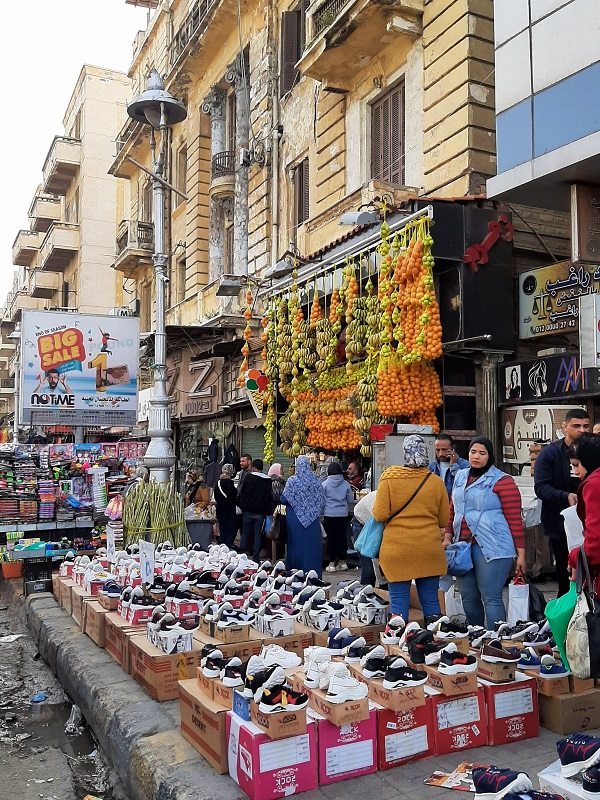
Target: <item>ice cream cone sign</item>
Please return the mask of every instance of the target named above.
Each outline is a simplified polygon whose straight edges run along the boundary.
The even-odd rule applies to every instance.
[[[254,412],[257,417],[263,416],[264,402],[264,393],[269,383],[269,380],[263,371],[256,369],[250,369],[245,374],[245,388],[252,407]]]

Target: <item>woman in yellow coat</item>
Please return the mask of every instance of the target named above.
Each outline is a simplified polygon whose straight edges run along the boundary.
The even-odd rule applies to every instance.
[[[379,555],[380,565],[388,581],[392,613],[401,615],[408,621],[410,584],[414,578],[425,619],[440,614],[438,595],[439,576],[446,573],[446,563],[441,530],[446,526],[449,516],[449,500],[443,480],[428,470],[429,459],[425,442],[419,435],[409,435],[404,442],[404,466],[394,466],[385,470],[380,479],[372,514],[377,521],[386,523]]]

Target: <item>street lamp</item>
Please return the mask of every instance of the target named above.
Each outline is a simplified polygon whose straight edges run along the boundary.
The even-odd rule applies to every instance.
[[[134,120],[151,128],[150,136],[152,157],[153,209],[154,241],[153,263],[154,267],[156,305],[155,326],[155,359],[153,392],[149,401],[148,432],[150,440],[144,461],[150,472],[151,479],[159,483],[169,483],[170,471],[175,462],[171,436],[171,419],[169,399],[166,389],[166,335],[165,298],[168,279],[167,270],[168,258],[164,251],[164,212],[165,188],[170,188],[166,180],[167,128],[183,121],[187,115],[185,106],[166,91],[161,77],[156,70],[152,70],[145,91],[127,107],[127,113]],[[156,131],[159,135],[158,147],[156,141]]]

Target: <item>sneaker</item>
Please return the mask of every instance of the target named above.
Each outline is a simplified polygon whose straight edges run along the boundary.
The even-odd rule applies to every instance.
[[[426,625],[426,629],[430,631],[435,635],[437,635],[437,632],[441,625],[445,623],[449,623],[450,621],[449,617],[445,615],[433,615],[425,620]]]
[[[540,677],[545,678],[553,678],[566,676],[570,674],[561,661],[557,662],[553,655],[546,654],[541,656]]]
[[[523,641],[524,645],[535,649],[547,647],[550,641],[550,631],[544,632],[530,633],[526,635]]]
[[[119,598],[122,592],[122,588],[115,580],[111,580],[106,582],[102,590],[103,594],[111,598]]]
[[[511,652],[503,648],[500,640],[496,639],[488,642],[484,642],[481,653],[481,660],[490,663],[504,663],[515,664],[520,661],[520,653],[515,651]]]
[[[474,633],[473,637],[469,636],[470,641],[472,648],[478,649],[482,647],[485,643],[489,641],[498,639],[498,633],[495,631],[491,631],[480,628],[478,628],[476,633]]]
[[[217,649],[214,649],[201,660],[203,675],[208,678],[219,678],[223,661],[223,655],[221,651]]]
[[[521,651],[518,663],[519,670],[520,669],[539,670],[541,666],[541,662],[539,657],[533,648],[529,647]]]
[[[581,776],[582,782],[582,795],[589,800],[597,800],[600,796],[600,770],[595,767],[591,767],[583,771]]]
[[[336,562],[336,571],[346,571],[348,570],[348,566],[347,562],[343,561],[340,561]]]
[[[380,633],[380,639],[382,644],[389,645],[398,645],[400,642],[400,638],[406,627],[406,623],[401,615],[397,614],[391,616],[388,621],[384,632]]]
[[[272,713],[279,711],[285,710],[285,706],[283,694],[286,687],[286,678],[285,673],[282,667],[276,666],[263,683],[259,706],[259,710],[264,713]]]
[[[537,634],[539,630],[539,625],[536,623],[528,621],[518,621],[510,632],[509,637],[513,640],[524,640],[528,634]],[[504,635],[507,636],[506,632]]]
[[[433,633],[427,630],[420,629],[415,631],[413,635],[408,638],[408,649],[409,657],[412,663],[417,665],[422,664],[432,665],[439,662],[440,658],[440,653],[445,644],[434,642]]]
[[[314,570],[310,570],[306,575],[304,583],[305,586],[315,586],[323,588],[331,586],[331,583],[325,582],[319,579],[317,572]]]
[[[377,645],[360,659],[360,665],[365,676],[369,678],[384,677],[387,667],[387,660],[385,650],[382,645]]]
[[[315,659],[306,665],[304,682],[307,687],[315,689],[319,689],[323,678],[324,688],[327,686],[327,682],[329,678],[325,679],[325,675],[332,669],[343,667],[346,672],[347,668],[339,662],[333,662],[324,658],[322,659]]]
[[[359,581],[354,581],[344,587],[337,590],[336,600],[346,606],[352,605],[355,599],[362,589],[362,586]]]
[[[270,678],[277,668],[276,664],[257,671],[250,675],[249,676],[247,667],[246,676],[244,687],[244,696],[254,699],[255,702],[259,702],[262,696],[263,686]]]
[[[354,701],[366,698],[368,694],[368,685],[358,680],[347,674],[335,673],[331,676],[327,690],[326,699],[335,704],[342,703],[348,701]]]
[[[225,661],[220,673],[220,677],[224,685],[228,687],[233,687],[244,686],[245,682],[244,669],[240,658],[235,656]]]
[[[451,641],[468,638],[469,632],[466,624],[453,621],[442,622],[435,633],[435,638],[445,641]]]
[[[255,687],[257,687],[256,678],[260,673],[264,673],[266,666],[263,659],[260,656],[252,655],[246,665],[246,670],[244,686],[242,693],[245,697],[252,698],[255,692]]]
[[[287,572],[286,567],[284,562],[280,560],[274,566],[271,571],[271,577],[280,577],[287,578]]]
[[[209,570],[202,570],[201,572],[200,570],[196,579],[196,587],[200,589],[214,589],[217,584],[215,579]]]
[[[412,621],[408,622],[403,632],[400,637],[399,646],[404,649],[407,649],[407,640],[411,637],[418,631],[422,630],[418,622]]]
[[[556,745],[558,754],[561,764],[561,772],[563,777],[567,778],[572,777],[585,770],[600,763],[600,739],[583,733],[575,733],[566,738],[559,740]]]
[[[262,658],[266,666],[279,665],[285,669],[298,667],[302,663],[302,659],[294,652],[288,651],[279,645],[275,644],[270,644],[263,647],[260,654],[260,658]]]
[[[438,666],[440,673],[450,675],[475,672],[478,667],[477,657],[459,652],[455,643],[450,643],[442,649]]]
[[[366,641],[363,637],[356,638],[344,648],[344,658],[347,663],[358,663],[363,655],[366,647]]]
[[[342,628],[339,627],[330,629],[328,636],[328,649],[332,655],[342,655],[344,650],[352,644],[353,642],[361,637],[352,634],[348,628]]]
[[[521,793],[533,790],[533,785],[528,775],[508,769],[502,769],[493,766],[489,767],[474,767],[472,771],[473,782],[475,789],[475,800],[500,800],[510,793]]]
[[[511,625],[505,621],[499,621],[494,624],[494,631],[497,637],[503,636],[507,636],[508,632],[512,630]]]
[[[314,596],[320,591],[322,591],[319,587],[315,587],[311,586],[303,587],[295,597],[292,603],[297,607],[303,610],[304,605]]]
[[[337,569],[335,562],[330,562],[324,570],[328,573],[334,573],[338,570]]]
[[[285,689],[285,710],[289,711],[292,710],[300,710],[306,707],[309,701],[308,694],[302,692],[298,692],[292,689],[287,685]]]
[[[395,657],[388,661],[388,665],[383,680],[383,687],[390,690],[420,686],[427,682],[428,676],[426,672],[409,668],[404,659],[400,657]]]

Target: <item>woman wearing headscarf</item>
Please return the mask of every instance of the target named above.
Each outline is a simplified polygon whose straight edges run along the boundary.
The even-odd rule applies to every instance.
[[[234,466],[230,464],[224,464],[222,468],[221,475],[214,490],[214,498],[216,506],[216,515],[219,525],[220,543],[232,548],[237,532],[237,519],[236,515],[237,491],[232,478],[236,475]]]
[[[322,539],[320,521],[321,510],[325,499],[323,486],[311,469],[309,459],[301,455],[296,461],[295,474],[287,480],[281,502],[286,506],[286,517],[288,541],[286,561],[287,570],[300,569],[305,573],[314,569],[321,578],[322,570]]]
[[[515,559],[517,571],[524,573],[526,568],[524,534],[521,510],[521,496],[513,478],[496,467],[492,442],[487,437],[479,436],[471,440],[468,457],[471,468],[459,471],[454,482],[450,510],[450,518],[444,538],[444,547],[455,541],[470,541],[473,569],[457,580],[466,616],[472,626],[485,626],[491,630],[496,623],[507,619],[502,593]]]
[[[590,570],[595,576],[596,593],[600,585],[600,436],[593,434],[583,434],[576,442],[573,447],[577,458],[585,474],[584,478],[578,488],[577,513],[583,523],[584,549]],[[574,578],[578,552],[580,548],[575,548],[570,552],[569,563]]]
[[[285,486],[285,482],[282,465],[279,463],[273,463],[270,467],[267,474],[272,480],[272,488],[274,504],[277,505],[281,503],[281,499]]]
[[[347,550],[347,531],[349,514],[355,503],[354,493],[351,484],[345,480],[340,462],[335,461],[329,464],[327,471],[328,476],[322,484],[325,495],[323,511],[323,526],[327,536],[327,549],[329,561],[326,571],[331,572],[341,571],[349,569],[346,562]]]
[[[443,480],[428,470],[429,458],[425,442],[421,436],[411,435],[405,438],[403,448],[403,466],[393,466],[385,470],[380,478],[372,514],[376,520],[385,524],[379,559],[381,567],[387,579],[392,613],[401,615],[408,621],[410,585],[415,580],[421,606],[426,620],[440,614],[438,594],[439,576],[446,573],[446,563],[441,534],[448,521],[449,506],[447,493]]]

